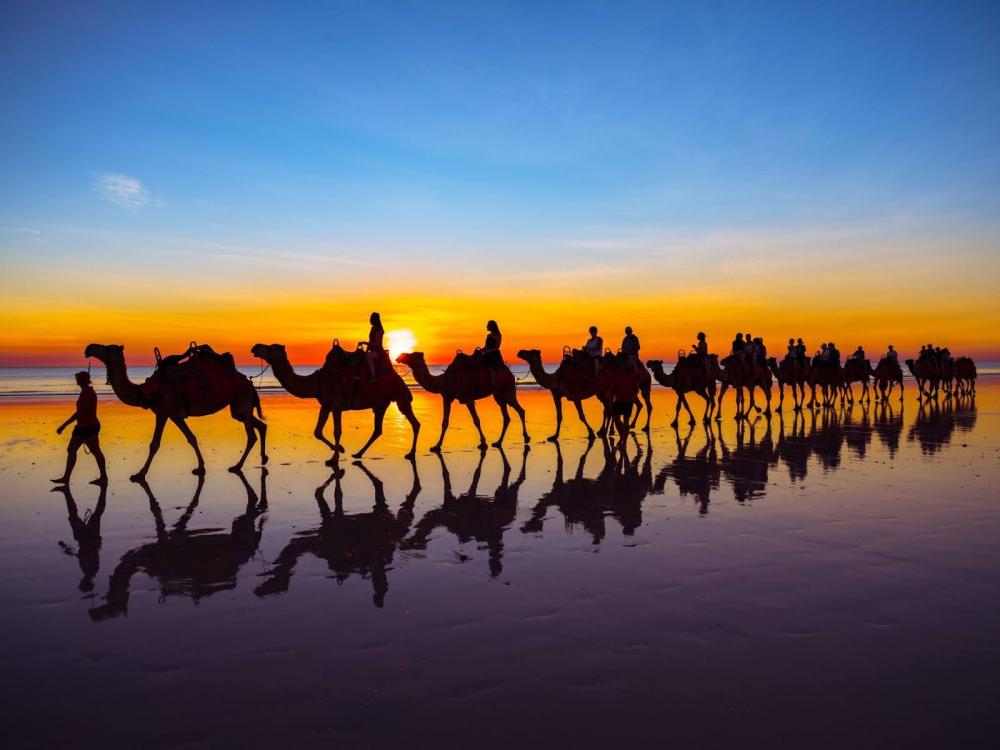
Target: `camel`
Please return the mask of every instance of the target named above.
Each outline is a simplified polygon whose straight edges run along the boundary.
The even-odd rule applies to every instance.
[[[937,397],[940,384],[940,374],[937,368],[928,360],[923,360],[906,359],[905,362],[911,374],[916,379],[918,387],[918,401],[922,401],[924,396],[928,398],[933,398]]]
[[[842,391],[850,404],[854,403],[853,382],[860,382],[864,388],[860,401],[870,403],[869,384],[871,376],[875,375],[875,371],[871,366],[870,361],[851,358],[845,362],[842,373]]]
[[[700,516],[707,515],[712,492],[719,489],[722,474],[717,455],[715,435],[710,423],[704,423],[705,444],[692,458],[687,455],[689,444],[694,431],[693,424],[682,440],[679,430],[675,427],[676,455],[672,462],[664,466],[658,473],[652,487],[654,492],[658,494],[664,492],[667,480],[671,478],[677,487],[680,497],[693,496]]]
[[[592,366],[589,361],[582,365],[565,356],[555,373],[549,373],[544,369],[540,351],[536,349],[518,351],[518,357],[526,361],[534,378],[538,385],[550,390],[554,403],[557,421],[555,433],[546,439],[551,442],[558,440],[560,435],[562,422],[562,399],[567,399],[575,405],[579,418],[586,428],[588,440],[593,440],[596,434],[589,424],[583,411],[582,401],[595,396],[603,403],[607,413],[608,406],[601,393],[603,384],[592,370],[588,371]],[[607,426],[606,417],[599,432],[603,436]]]
[[[525,412],[517,400],[515,379],[509,368],[504,365],[497,369],[492,380],[485,367],[467,363],[468,355],[459,355],[440,376],[431,374],[422,352],[400,354],[396,361],[410,368],[418,384],[430,393],[441,395],[444,403],[441,434],[438,441],[430,450],[436,453],[440,452],[449,424],[452,403],[456,400],[467,407],[480,437],[479,449],[485,450],[487,445],[475,404],[477,400],[491,395],[499,406],[503,417],[503,425],[499,438],[492,445],[498,448],[502,443],[510,422],[508,407],[513,408],[521,419],[524,443],[529,443],[530,439],[525,422]]]
[[[874,371],[874,381],[873,390],[877,390],[879,401],[887,402],[895,385],[899,385],[901,402],[903,401],[904,391],[902,372],[897,361],[890,358],[882,358]]]
[[[658,383],[665,387],[673,389],[677,397],[675,417],[671,423],[672,427],[677,428],[681,406],[685,408],[689,415],[689,424],[694,425],[696,421],[685,394],[691,391],[705,400],[706,404],[703,420],[706,424],[710,422],[712,412],[715,406],[716,379],[709,370],[702,366],[701,362],[687,363],[685,357],[678,361],[670,375],[664,372],[662,360],[651,360],[646,363]]]
[[[343,411],[372,410],[374,414],[373,432],[366,443],[352,456],[359,460],[381,434],[384,415],[393,401],[412,427],[412,444],[405,458],[414,458],[420,424],[412,411],[412,394],[400,376],[389,365],[372,380],[368,376],[367,366],[363,363],[357,367],[338,363],[342,358],[336,355],[342,351],[336,343],[323,366],[308,375],[297,374],[289,361],[284,345],[256,343],[251,349],[251,353],[269,364],[281,385],[292,395],[299,398],[315,398],[321,405],[313,435],[335,453],[326,463],[331,466],[344,449],[341,444]],[[333,417],[333,443],[322,432],[331,413]]]
[[[805,386],[808,379],[808,363],[786,358],[782,359],[780,363],[773,357],[768,357],[767,362],[768,366],[779,386],[779,404],[776,408],[777,413],[781,413],[783,408],[784,392],[785,385],[790,385],[792,392],[795,412],[801,411],[805,396]]]
[[[968,357],[960,357],[955,360],[955,370],[956,388],[960,394],[974,396],[977,376],[976,366],[973,360]]]
[[[715,420],[721,422],[723,400],[726,390],[731,387],[736,390],[736,412],[735,419],[745,419],[753,408],[760,412],[760,408],[755,405],[753,397],[754,387],[759,387],[765,392],[767,399],[766,415],[771,416],[770,404],[771,396],[770,392],[771,382],[770,371],[756,366],[749,368],[736,355],[731,355],[720,361],[717,354],[711,354],[709,358],[711,372],[722,385],[716,400]],[[750,405],[744,413],[745,398],[743,388],[749,389]]]
[[[186,418],[213,414],[228,406],[233,419],[243,424],[247,435],[246,447],[239,461],[228,469],[233,472],[240,471],[257,439],[256,433],[260,434],[261,463],[266,464],[268,459],[265,448],[266,432],[259,395],[250,379],[233,369],[229,371],[216,362],[214,357],[199,358],[198,362],[179,365],[177,379],[173,380],[159,369],[141,385],[129,379],[122,345],[104,345],[92,343],[86,346],[84,357],[95,357],[106,366],[109,383],[118,399],[126,405],[150,409],[156,418],[147,458],[142,468],[130,478],[138,483],[144,479],[160,446],[163,431],[167,421],[172,421],[184,435],[195,452],[198,465],[191,473],[198,475],[205,474],[205,465],[196,437],[186,423]]]
[[[816,386],[820,385],[823,398],[823,407],[832,406],[836,399],[837,391],[843,381],[843,371],[837,363],[820,359],[818,355],[812,359],[809,372],[809,384],[811,391],[811,399],[808,406],[813,407],[816,402]]]

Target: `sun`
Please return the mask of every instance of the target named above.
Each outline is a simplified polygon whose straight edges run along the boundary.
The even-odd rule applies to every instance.
[[[399,354],[414,351],[417,341],[412,331],[407,329],[389,330],[385,336],[390,357],[394,363]]]

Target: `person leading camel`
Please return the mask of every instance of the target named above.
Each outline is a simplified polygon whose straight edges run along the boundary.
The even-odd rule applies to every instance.
[[[366,347],[366,361],[372,380],[375,376],[376,361],[385,355],[383,344],[384,330],[378,312],[372,312],[370,316],[370,321],[371,327]]]
[[[85,444],[94,457],[101,475],[90,483],[104,486],[107,482],[106,461],[99,443],[100,422],[97,417],[97,396],[91,384],[89,372],[81,371],[76,374],[75,379],[81,390],[74,413],[56,429],[57,434],[61,434],[70,423],[76,422],[68,447],[67,461],[63,475],[51,482],[58,484],[68,484],[75,465],[78,449]]]

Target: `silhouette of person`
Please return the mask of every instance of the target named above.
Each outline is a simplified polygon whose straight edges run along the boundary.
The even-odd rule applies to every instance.
[[[886,353],[884,356],[884,358],[892,360],[898,365],[898,352],[894,348],[893,344],[890,344]]]
[[[625,356],[627,361],[633,368],[637,368],[639,364],[639,359],[640,343],[639,339],[633,332],[632,326],[626,326],[625,331],[625,335],[622,341],[621,350]]]
[[[797,349],[794,338],[789,338],[788,342],[787,351],[785,359],[790,360],[797,358]]]
[[[376,361],[384,356],[384,349],[383,344],[384,330],[381,321],[379,312],[372,312],[370,316],[370,321],[371,327],[366,347],[366,361],[370,372],[370,376],[374,379],[375,375]]]
[[[595,374],[597,373],[603,352],[604,346],[602,337],[598,335],[598,328],[592,325],[589,329],[590,337],[586,342],[584,346],[585,355],[591,360]]]
[[[91,384],[89,372],[81,371],[76,374],[75,379],[81,390],[74,413],[57,428],[57,434],[62,434],[65,428],[76,421],[68,447],[66,467],[62,476],[51,481],[57,484],[68,484],[76,461],[78,449],[85,444],[94,456],[101,475],[90,483],[95,484],[103,484],[107,482],[106,461],[100,446],[98,437],[101,425],[97,417],[97,396]]]
[[[806,362],[807,348],[802,338],[798,338],[796,344],[796,358],[802,363]]]
[[[864,361],[865,357],[865,353],[862,346],[860,344],[854,353],[851,358],[857,361]]]
[[[732,343],[731,348],[731,355],[740,355],[744,352],[745,348],[743,337],[741,333],[737,333]]]

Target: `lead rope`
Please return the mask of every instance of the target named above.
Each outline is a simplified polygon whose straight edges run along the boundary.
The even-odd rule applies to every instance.
[[[263,381],[263,377],[266,372],[270,367],[270,363],[266,362],[263,358],[258,358],[261,363],[261,368],[260,372],[256,375],[250,377],[251,382],[258,391],[262,388]],[[260,378],[260,385],[254,383],[255,378]]]

